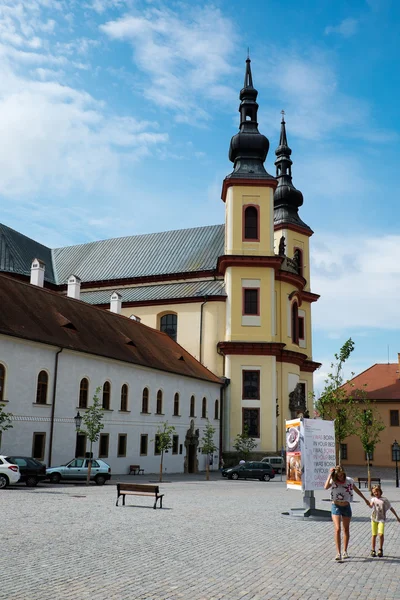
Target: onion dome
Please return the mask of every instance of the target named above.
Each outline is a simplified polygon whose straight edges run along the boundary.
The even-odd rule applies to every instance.
[[[258,104],[256,101],[258,92],[253,85],[251,69],[250,65],[251,61],[249,56],[246,61],[246,65],[244,85],[240,92],[240,104],[239,108],[240,116],[240,124],[239,133],[232,137],[229,152],[229,160],[234,163],[234,170],[227,178],[242,177],[259,179],[261,178],[274,179],[265,169],[263,164],[267,156],[269,148],[269,141],[265,136],[259,133],[257,120]]]
[[[295,188],[292,182],[292,177],[291,168],[293,163],[290,157],[292,152],[288,145],[284,117],[284,113],[282,110],[282,116],[280,138],[279,145],[275,152],[277,158],[275,162],[276,170],[276,176],[278,180],[278,184],[274,194],[274,225],[285,224],[293,224],[312,231],[300,218],[298,214],[298,209],[303,203],[303,196],[301,192]]]

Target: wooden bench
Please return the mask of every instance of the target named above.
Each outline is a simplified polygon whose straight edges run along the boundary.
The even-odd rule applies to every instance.
[[[364,487],[367,488],[368,484],[368,478],[366,477],[359,477],[357,478],[358,484],[358,486],[361,487],[361,483],[364,483]],[[381,485],[381,480],[380,478],[372,477],[370,479],[371,484],[375,483],[376,484]]]
[[[162,508],[162,499],[164,495],[159,493],[159,486],[155,485],[141,484],[121,483],[117,483],[117,497],[116,506],[118,506],[118,502],[121,495],[123,498],[123,506],[125,506],[125,495],[132,495],[151,496],[155,498],[155,500],[153,508],[156,509],[157,501],[160,500],[160,508]]]
[[[133,474],[134,475],[139,474],[137,475],[143,474],[144,476],[144,469],[141,469],[139,465],[130,465],[129,470],[129,475]]]

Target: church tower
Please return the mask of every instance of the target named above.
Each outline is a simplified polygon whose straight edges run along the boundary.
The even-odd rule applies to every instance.
[[[244,86],[240,92],[240,128],[230,142],[229,158],[234,164],[233,171],[223,181],[222,199],[225,203],[225,254],[219,258],[218,270],[224,277],[227,296],[225,338],[218,343],[218,351],[224,357],[225,375],[230,381],[226,394],[223,422],[224,428],[225,451],[232,450],[235,436],[245,430],[257,441],[259,452],[277,452],[284,443],[284,420],[306,411],[307,393],[312,390],[312,372],[318,365],[311,362],[311,326],[310,303],[318,297],[309,292],[309,267],[308,240],[313,231],[299,218],[298,208],[303,202],[302,194],[294,188],[291,178],[291,151],[287,144],[285,123],[282,119],[280,144],[276,152],[277,177],[270,176],[264,165],[269,149],[269,140],[257,130],[258,93],[253,84],[250,58],[246,59]]]

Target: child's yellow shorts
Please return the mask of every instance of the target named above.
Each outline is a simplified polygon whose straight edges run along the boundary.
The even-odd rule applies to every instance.
[[[385,522],[379,522],[371,521],[371,524],[372,534],[374,536],[378,535],[376,534],[383,535],[384,533]]]

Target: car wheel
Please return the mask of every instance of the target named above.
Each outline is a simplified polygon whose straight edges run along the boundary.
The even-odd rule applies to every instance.
[[[238,473],[233,473],[231,476],[232,479],[237,480],[239,477]]]
[[[0,489],[6,488],[9,483],[9,481],[8,479],[5,475],[1,474],[0,477]]]
[[[60,483],[61,477],[62,476],[58,473],[53,473],[52,475],[51,473],[50,479],[51,483],[55,483],[56,484]]]
[[[270,481],[270,475],[268,474],[264,474],[262,479],[264,480],[262,481]]]
[[[26,480],[26,485],[29,487],[36,487],[38,483],[38,481],[36,477],[34,476],[28,476]]]
[[[104,485],[106,481],[106,478],[102,475],[97,475],[95,478],[95,483],[98,485]]]

